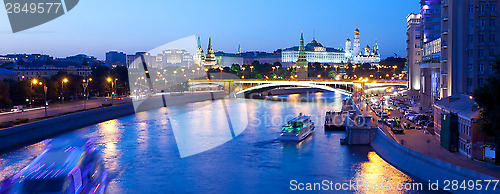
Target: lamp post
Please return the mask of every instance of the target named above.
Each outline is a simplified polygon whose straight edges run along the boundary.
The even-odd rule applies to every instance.
[[[220,73],[220,78],[222,81],[222,74],[223,68],[221,67],[219,67]]]
[[[44,91],[44,101],[45,99],[44,105],[45,117],[47,117],[47,104],[48,106],[47,97],[47,87],[44,83],[43,87]]]
[[[326,71],[328,66],[324,65],[325,72],[325,76],[323,77],[327,78],[327,74]]]
[[[86,102],[88,99],[88,89],[87,91],[88,86],[88,82],[92,80],[90,79],[83,79],[83,81],[82,85],[84,89],[84,96],[85,94],[84,101],[84,110],[86,110]]]
[[[246,67],[243,67],[241,68],[243,72],[242,79],[244,79],[245,71]]]
[[[115,94],[114,88],[116,84],[117,79],[115,77],[114,81],[111,77],[108,77],[107,80],[110,84],[111,82],[111,90],[112,104],[114,104],[114,92]]]
[[[63,96],[64,83],[68,83],[68,79],[67,78],[63,78],[62,82],[61,83],[61,99],[63,104],[64,102],[64,94]]]
[[[37,79],[33,79],[30,83],[30,99],[29,104],[31,109],[32,107],[32,100],[33,88],[33,84],[35,84],[35,86],[38,82],[38,81]]]
[[[253,72],[254,66],[250,66],[251,70],[251,78],[253,78]]]

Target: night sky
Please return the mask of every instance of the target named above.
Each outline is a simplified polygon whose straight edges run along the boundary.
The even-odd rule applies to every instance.
[[[271,52],[277,49],[299,45],[300,31],[304,30],[305,42],[311,42],[314,33],[317,41],[328,47],[343,47],[346,38],[353,39],[353,32],[357,25],[360,31],[362,49],[368,43],[371,48],[377,39],[382,58],[392,56],[396,53],[403,58],[406,53],[406,15],[419,12],[419,0],[358,0],[354,1],[324,0],[299,1],[289,0],[255,0],[251,1],[227,0],[198,1],[182,0],[177,1],[163,0],[126,1],[112,0],[99,1],[95,0],[84,0],[68,13],[46,24],[21,32],[13,34],[3,4],[0,13],[0,54],[17,53],[42,53],[60,57],[82,53],[95,56],[100,59],[104,59],[105,51],[116,50],[132,54],[138,51],[148,51],[160,45],[188,36],[201,34],[204,51],[208,42],[208,37],[211,33],[214,51],[236,52],[240,42],[243,52],[256,50]]]

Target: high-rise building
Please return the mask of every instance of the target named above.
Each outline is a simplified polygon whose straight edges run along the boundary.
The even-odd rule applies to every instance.
[[[440,63],[441,41],[441,0],[420,0],[421,5],[420,10],[422,28],[421,35],[421,49],[420,78],[420,104],[427,108],[431,107],[433,102],[440,99]]]
[[[295,65],[296,69],[297,77],[299,79],[306,79],[308,76],[307,68],[308,66],[308,61],[307,61],[305,49],[304,44],[303,33],[301,32],[300,46],[299,47],[298,58]]]
[[[423,24],[424,22],[424,28],[422,29],[423,41],[424,44],[434,40],[438,38],[440,38],[441,28],[440,29],[441,23],[441,0],[421,0],[420,2],[421,6],[420,8],[420,12],[422,19]]]
[[[419,96],[418,91],[419,93],[421,88],[420,83],[420,65],[422,57],[421,44],[422,46],[422,25],[421,14],[409,14],[406,19],[407,19],[407,51],[406,55],[408,72],[408,88],[412,93],[416,93],[418,95],[408,95],[411,96]]]
[[[442,9],[441,30],[441,45],[442,49],[441,54],[441,97],[446,97],[458,93],[473,93],[475,89],[484,84],[486,79],[492,72],[490,64],[496,55],[500,54],[496,46],[500,44],[498,36],[500,32],[496,24],[499,23],[498,12],[496,8],[500,1],[488,0],[475,0],[461,1],[443,0],[441,5]]]
[[[110,52],[106,52],[106,64],[112,66],[112,67],[121,66],[125,66],[126,64],[126,54],[122,52],[114,51],[108,51]]]

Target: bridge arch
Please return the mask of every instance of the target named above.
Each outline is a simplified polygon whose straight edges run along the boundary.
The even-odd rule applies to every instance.
[[[265,89],[281,87],[292,86],[297,86],[315,88],[322,89],[328,91],[340,93],[345,95],[352,96],[352,92],[341,89],[330,87],[326,85],[317,84],[308,82],[300,82],[288,81],[284,81],[282,82],[275,82],[267,83],[251,87],[237,92],[235,95],[239,96],[237,95],[247,94],[253,91],[265,90]]]

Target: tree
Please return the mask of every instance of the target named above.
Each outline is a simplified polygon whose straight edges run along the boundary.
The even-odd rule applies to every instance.
[[[263,76],[261,74],[257,74],[255,77],[255,79],[262,79]]]
[[[495,163],[500,164],[500,153],[499,149],[500,145],[500,102],[497,100],[500,99],[500,90],[497,89],[500,88],[500,56],[496,56],[496,60],[491,64],[494,74],[487,79],[486,83],[475,90],[474,94],[474,98],[478,106],[482,108],[480,112],[479,125],[481,131],[493,141],[496,148],[495,157]]]
[[[230,69],[232,70],[230,71],[239,72],[241,70],[240,67],[240,65],[238,64],[232,64]]]
[[[328,75],[329,77],[334,78],[337,76],[337,72],[333,70],[329,72]]]
[[[3,91],[1,92],[0,93],[0,108],[7,108],[11,106],[12,104],[12,100],[10,99],[10,95],[9,93],[10,87],[8,83],[0,81],[0,91]]]

